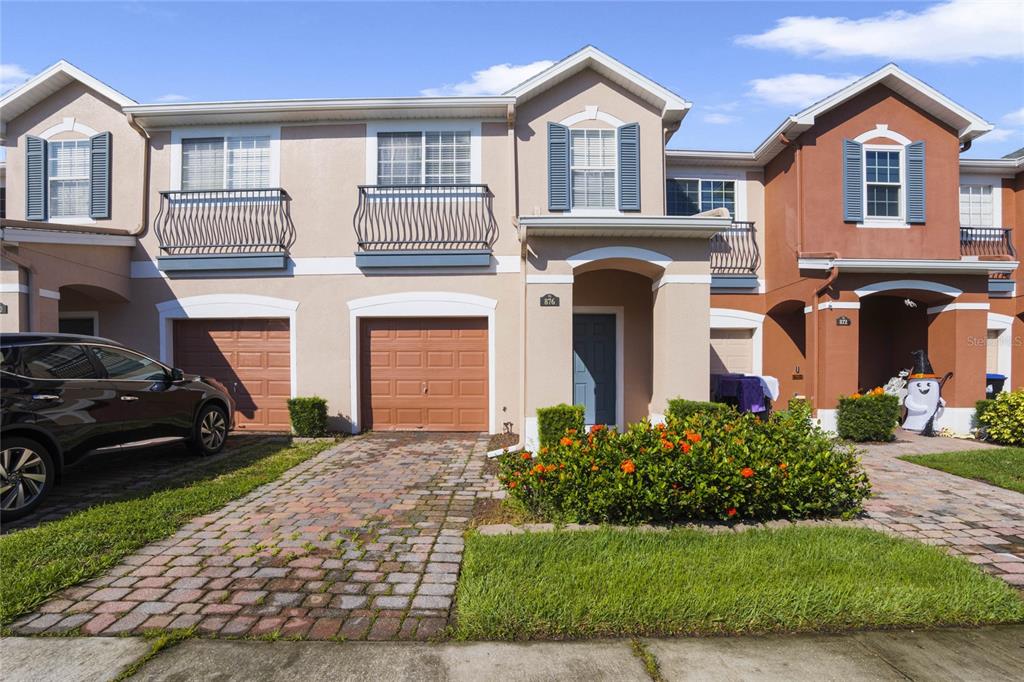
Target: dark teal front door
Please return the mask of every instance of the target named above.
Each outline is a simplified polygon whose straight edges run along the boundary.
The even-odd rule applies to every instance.
[[[573,315],[573,404],[585,406],[585,420],[587,424],[616,424],[616,316],[612,314],[581,314]]]

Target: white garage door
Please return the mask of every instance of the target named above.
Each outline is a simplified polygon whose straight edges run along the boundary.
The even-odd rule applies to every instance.
[[[986,371],[989,373],[998,373],[999,368],[998,359],[998,346],[1000,330],[988,330],[987,335],[987,340]]]
[[[753,329],[711,329],[711,372],[716,374],[725,373],[753,373]]]

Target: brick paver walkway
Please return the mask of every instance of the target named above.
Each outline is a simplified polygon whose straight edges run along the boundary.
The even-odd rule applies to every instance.
[[[873,495],[866,505],[868,516],[864,525],[910,537],[929,544],[944,546],[950,553],[962,555],[1015,586],[1024,587],[1024,495],[984,483],[960,477],[897,459],[902,455],[996,447],[981,443],[940,438],[925,438],[901,432],[896,443],[866,446],[863,461],[873,485]]]
[[[154,628],[194,628],[207,635],[366,639],[425,639],[441,632],[447,623],[463,549],[462,533],[470,518],[475,498],[494,496],[498,483],[484,473],[486,437],[460,434],[370,434],[343,442],[293,469],[280,479],[208,515],[197,518],[167,540],[148,545],[97,579],[64,592],[12,626],[17,633],[64,632],[78,628],[85,635],[120,635]]]

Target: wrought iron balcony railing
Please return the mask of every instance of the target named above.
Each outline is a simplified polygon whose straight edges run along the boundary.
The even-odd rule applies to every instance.
[[[257,189],[162,191],[159,211],[155,219],[154,231],[158,239],[161,252],[168,257],[286,253],[294,242],[295,232],[290,216],[289,205],[290,198],[285,190],[280,188]]]
[[[359,186],[359,199],[354,218],[354,223],[359,251],[364,253],[387,252],[434,253],[458,251],[471,252],[489,252],[497,237],[497,224],[493,214],[493,196],[486,184],[443,186],[421,185],[391,186],[369,185]]]
[[[751,275],[756,273],[760,263],[760,254],[755,235],[755,224],[751,222],[733,222],[728,229],[713,236],[711,240],[710,257],[710,270],[713,275]]]
[[[991,257],[1008,256],[1012,258],[1016,256],[1012,241],[1012,229],[999,227],[990,228],[976,227],[960,227],[960,251],[962,256],[987,256]]]

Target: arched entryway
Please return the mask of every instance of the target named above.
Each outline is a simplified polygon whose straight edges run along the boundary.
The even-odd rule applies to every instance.
[[[67,333],[100,336],[104,334],[103,319],[118,313],[120,307],[129,301],[119,293],[98,286],[82,284],[62,285],[58,292],[58,332]]]

